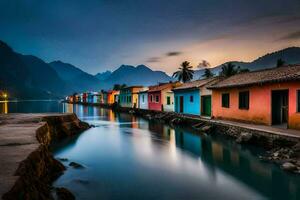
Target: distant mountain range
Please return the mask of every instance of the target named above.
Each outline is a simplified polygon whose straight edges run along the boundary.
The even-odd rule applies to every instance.
[[[64,81],[71,87],[74,92],[92,91],[96,91],[101,89],[100,81],[94,76],[85,72],[78,68],[70,64],[61,62],[62,61],[55,61],[48,64],[56,71],[60,78]]]
[[[142,85],[147,86],[156,84],[160,82],[168,82],[174,80],[164,72],[160,71],[154,71],[144,65],[139,65],[135,67],[134,66],[126,65],[121,65],[118,69],[112,72],[107,71],[103,73],[99,73],[95,76],[100,80],[101,80],[101,84],[104,89],[107,89],[112,88],[114,84],[139,85]]]
[[[32,56],[27,56],[19,54],[13,51],[8,45],[1,41],[0,42],[0,90],[6,90],[9,92],[9,96],[14,97],[20,97],[25,99],[40,98],[44,99],[53,98],[57,98],[69,91],[64,81],[61,80],[58,75],[53,68],[39,58]]]
[[[67,94],[71,94],[75,92],[92,91],[98,91],[101,89],[111,89],[114,84],[139,85],[143,85],[147,86],[156,84],[160,82],[167,82],[175,80],[164,72],[160,71],[154,71],[144,65],[139,65],[135,67],[130,65],[122,65],[113,72],[108,71],[94,75],[87,73],[71,64],[65,63],[61,61],[56,61],[48,63],[32,55],[23,55],[16,52],[5,43],[0,40],[0,90],[7,90],[10,97],[26,99],[39,99],[60,98]],[[243,62],[233,61],[234,65],[251,70],[255,70],[274,67],[279,57],[289,64],[300,63],[300,47],[292,47],[268,54],[267,54],[251,62]],[[205,69],[195,70],[194,79],[202,78]],[[211,68],[216,75],[220,72],[222,65]]]
[[[235,61],[231,61],[234,65],[239,66],[244,69],[248,69],[251,71],[259,70],[261,69],[272,68],[276,66],[277,60],[281,58],[283,60],[288,64],[295,64],[300,63],[300,47],[291,47],[284,49],[271,53],[269,53],[256,59],[251,62]],[[204,69],[199,69],[201,70],[196,70],[194,74],[194,79],[196,80],[200,78],[201,78],[204,73]],[[211,68],[212,72],[217,75],[221,71],[222,65],[229,63],[229,62],[224,63],[224,64]]]

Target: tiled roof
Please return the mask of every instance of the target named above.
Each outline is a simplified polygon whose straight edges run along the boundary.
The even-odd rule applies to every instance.
[[[213,89],[222,88],[239,87],[248,86],[259,84],[268,83],[280,82],[293,81],[300,80],[300,64],[296,64],[298,65],[292,65],[279,67],[275,68],[256,71],[243,73],[232,76],[209,87],[209,88]]]
[[[195,89],[199,88],[205,85],[205,86],[209,86],[213,83],[214,83],[219,79],[217,78],[207,78],[209,79],[205,79],[193,81],[185,83],[181,86],[173,89],[174,91],[178,90]]]
[[[153,86],[149,86],[149,88],[148,92],[155,92],[170,88],[171,89],[180,83],[176,82],[174,83],[166,83]]]

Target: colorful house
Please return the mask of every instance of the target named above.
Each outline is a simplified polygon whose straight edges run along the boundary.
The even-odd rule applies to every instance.
[[[137,108],[142,109],[148,109],[148,90],[144,90],[146,91],[140,91],[138,94],[138,103],[139,107]]]
[[[142,86],[129,86],[131,87],[127,87],[120,90],[120,96],[119,94],[120,102],[120,106],[125,107],[138,108],[138,92],[141,92],[139,91],[144,90],[144,87]]]
[[[169,83],[163,83],[158,85],[152,86],[149,87],[148,94],[148,108],[149,110],[166,111],[174,111],[174,95],[172,91],[172,89],[173,89],[181,85],[181,83],[179,82],[171,83],[173,82]]]
[[[82,96],[82,103],[86,103],[87,102],[87,98],[88,94],[87,93],[83,93]]]
[[[173,90],[175,98],[175,112],[187,114],[198,115],[207,116],[211,116],[211,97],[212,91],[206,88],[209,86],[219,80],[216,78],[208,78],[210,79],[206,79],[194,81],[186,83],[181,86],[174,89]]]
[[[210,87],[213,91],[212,93],[213,103],[213,116],[216,118],[242,121],[259,124],[272,125],[282,125],[280,126],[296,129],[300,129],[300,65],[292,65],[275,68],[251,72],[234,75]]]
[[[112,104],[116,102],[118,102],[118,98],[120,91],[114,90],[109,90],[107,93],[107,104]]]
[[[88,92],[90,93],[87,93],[87,103],[93,103],[93,98],[94,96],[92,92]]]

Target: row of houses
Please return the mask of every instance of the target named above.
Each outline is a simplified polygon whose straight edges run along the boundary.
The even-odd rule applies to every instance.
[[[173,112],[221,119],[268,125],[281,125],[279,126],[300,130],[300,65],[290,65],[281,67],[237,74],[228,78],[223,78],[217,77],[188,82],[183,84],[179,82],[172,83],[162,83],[151,87],[135,86],[127,87],[118,91],[109,91],[107,92],[86,94],[86,102],[90,102],[89,95],[93,96],[93,103],[105,103],[110,104],[117,102],[120,106],[125,107]],[[84,93],[78,97],[84,102]]]

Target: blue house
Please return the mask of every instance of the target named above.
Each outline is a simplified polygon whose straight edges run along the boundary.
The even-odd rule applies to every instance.
[[[211,85],[216,82],[217,78],[208,78],[210,79],[206,79],[194,81],[186,83],[181,86],[174,89],[173,89],[175,100],[175,112],[179,113],[195,115],[211,116],[211,90],[208,90],[206,87]]]

